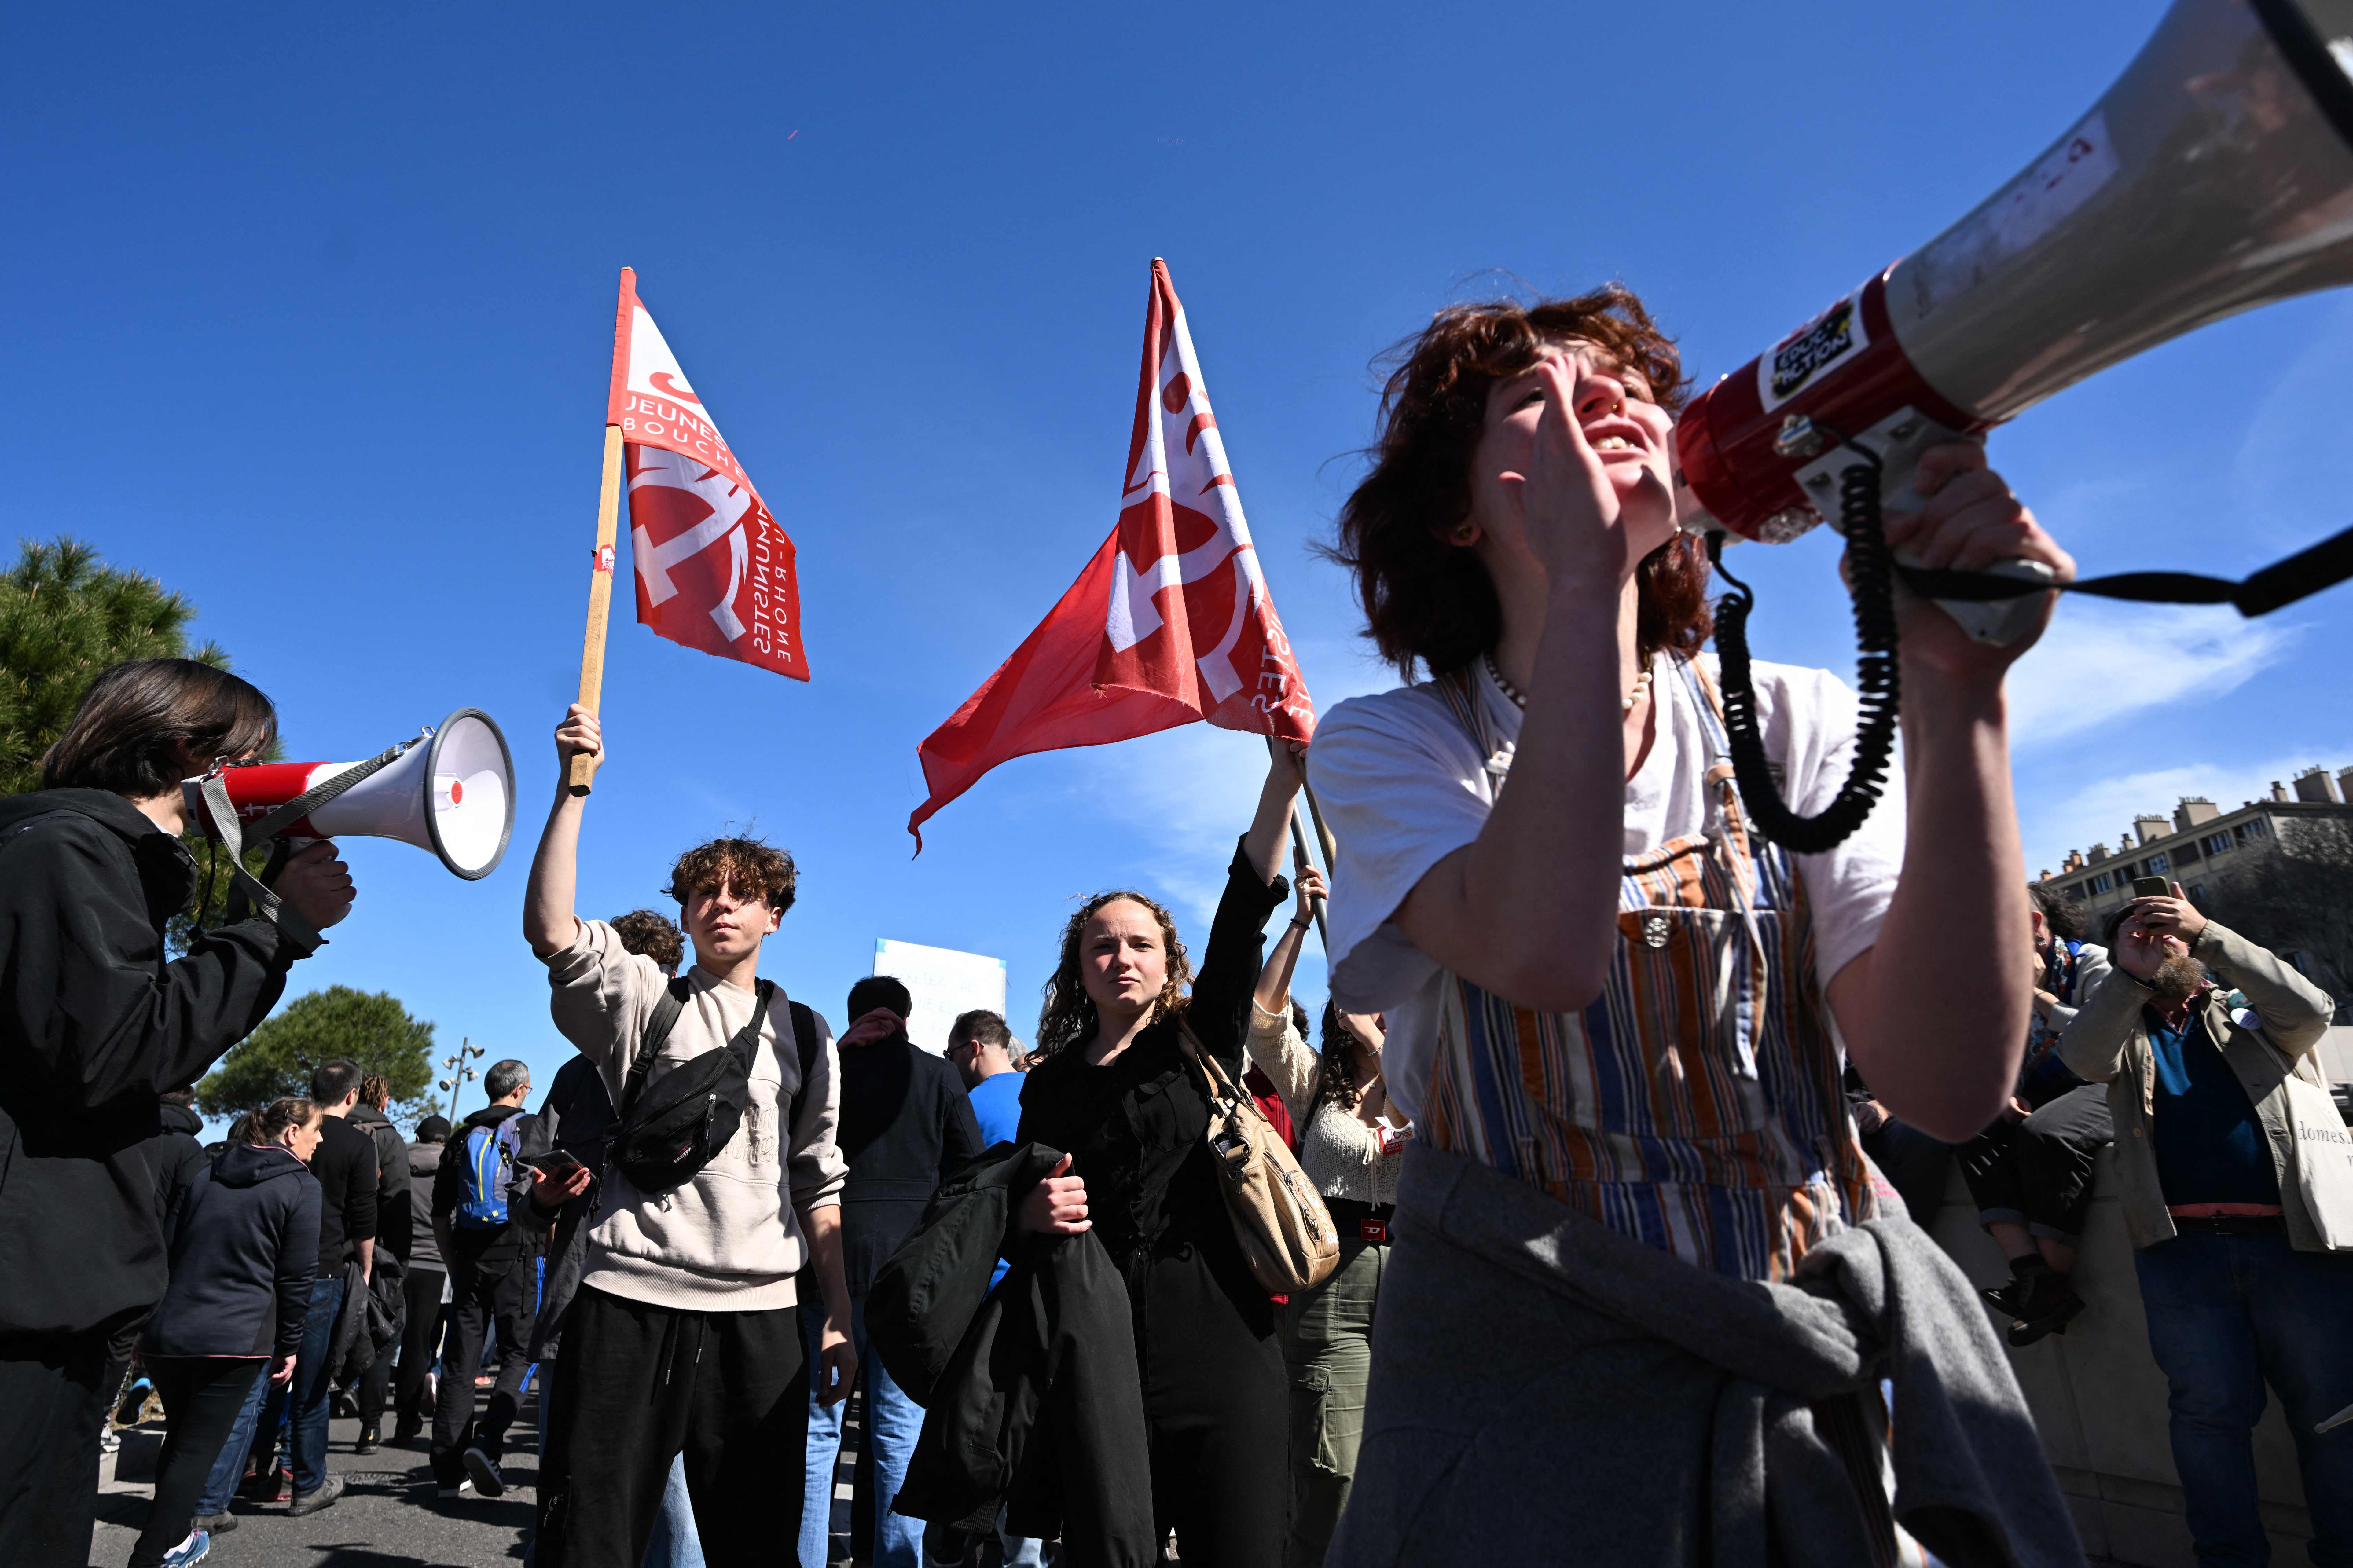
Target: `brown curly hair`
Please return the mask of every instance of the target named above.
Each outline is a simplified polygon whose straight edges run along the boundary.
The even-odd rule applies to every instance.
[[[1483,564],[1471,550],[1447,538],[1468,517],[1472,502],[1472,456],[1485,428],[1488,389],[1537,363],[1547,347],[1570,340],[1590,342],[1644,379],[1653,401],[1672,413],[1682,409],[1690,389],[1677,351],[1630,289],[1613,284],[1574,298],[1524,304],[1505,300],[1451,306],[1375,363],[1388,368],[1371,468],[1341,510],[1335,542],[1320,552],[1353,571],[1367,622],[1365,634],[1409,681],[1421,664],[1436,676],[1461,668],[1494,647],[1502,632],[1500,602]],[[1695,653],[1713,629],[1706,600],[1709,564],[1698,536],[1680,534],[1643,559],[1638,568],[1638,651],[1645,658],[1662,648]]]
[[[1352,1115],[1362,1099],[1362,1089],[1356,1080],[1355,1034],[1341,1017],[1335,1005],[1327,999],[1321,1020],[1321,1045],[1314,1102],[1318,1105],[1329,1103]]]
[[[656,910],[641,909],[614,917],[609,922],[628,952],[647,957],[666,973],[674,974],[682,960],[685,942],[677,925]]]
[[[1096,1006],[1085,991],[1081,974],[1080,946],[1087,923],[1104,907],[1120,900],[1132,901],[1154,915],[1169,960],[1163,992],[1155,1003],[1151,1024],[1180,1013],[1187,1001],[1186,988],[1194,973],[1170,912],[1150,897],[1130,889],[1103,892],[1085,901],[1065,924],[1057,968],[1043,987],[1037,1044],[1029,1056],[1039,1062],[1073,1045],[1082,1044],[1092,1037],[1101,1024]]]
[[[790,853],[751,837],[725,837],[712,840],[683,853],[673,867],[669,886],[662,890],[683,907],[694,892],[714,892],[725,884],[741,895],[761,898],[780,914],[789,910],[797,898],[797,868]]]

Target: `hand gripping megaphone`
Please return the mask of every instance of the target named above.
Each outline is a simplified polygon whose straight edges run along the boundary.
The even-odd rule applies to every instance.
[[[395,838],[432,853],[460,879],[480,879],[495,868],[504,855],[513,823],[512,770],[508,747],[495,721],[477,709],[459,709],[433,729],[362,762],[229,764],[183,785],[191,820],[231,850],[233,862],[246,842],[272,837],[297,840],[362,836]]]
[[[1866,724],[1877,708],[1893,733],[1894,646],[1888,578],[1908,573],[1876,539],[1879,506],[1918,507],[1908,482],[1927,447],[1984,431],[2104,368],[2231,313],[2353,280],[2353,0],[2178,0],[2137,57],[2092,110],[2017,177],[1915,253],[1895,262],[1690,404],[1677,424],[1676,458],[1684,525],[1766,542],[1786,542],[1839,513],[1853,567]],[[1948,598],[1959,574],[1908,574],[1979,640],[2013,642],[2036,618],[2039,596]],[[1796,850],[1852,830],[1877,793],[1858,746],[1859,798],[1810,822],[1787,814],[1761,827]],[[1744,797],[1770,787],[1760,746],[1746,768],[1735,748]],[[2047,568],[2017,561],[1997,570],[2047,582]],[[1734,651],[1719,638],[1730,686]]]

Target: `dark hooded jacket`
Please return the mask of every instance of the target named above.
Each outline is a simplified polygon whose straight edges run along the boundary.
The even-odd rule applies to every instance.
[[[168,1280],[165,1239],[156,1206],[154,1173],[140,1145],[159,1134],[158,1095],[195,1079],[265,1018],[282,993],[290,963],[306,950],[268,920],[246,920],[195,936],[185,956],[165,962],[165,922],[186,907],[196,889],[195,865],[185,848],[117,794],[66,788],[0,799],[0,1333],[71,1333],[118,1324],[160,1301]]]
[[[170,1284],[143,1332],[144,1354],[159,1357],[291,1355],[299,1350],[317,1258],[322,1190],[300,1160],[283,1147],[232,1143],[203,1171],[180,1207],[170,1258]]]

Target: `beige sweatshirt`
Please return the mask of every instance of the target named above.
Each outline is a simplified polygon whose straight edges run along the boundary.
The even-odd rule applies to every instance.
[[[617,1169],[608,1170],[588,1242],[584,1285],[634,1300],[688,1310],[762,1310],[796,1304],[795,1277],[809,1258],[807,1238],[796,1212],[838,1205],[848,1167],[834,1141],[839,1104],[838,1055],[828,1026],[817,1016],[822,1044],[813,1061],[815,1083],[798,1097],[791,1129],[779,1129],[780,1103],[798,1089],[799,1066],[786,997],[779,986],[764,1024],[742,1126],[720,1154],[691,1182],[660,1197],[647,1198]],[[573,945],[549,957],[553,1019],[564,1036],[596,1066],[617,1106],[646,1025],[669,980],[650,959],[628,953],[607,922],[585,920]],[[756,994],[692,970],[691,995],[649,1072],[649,1083],[685,1060],[724,1047],[751,1018]]]

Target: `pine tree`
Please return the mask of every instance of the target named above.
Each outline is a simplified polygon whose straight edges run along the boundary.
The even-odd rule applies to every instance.
[[[185,657],[226,670],[228,656],[211,641],[189,652],[185,633],[196,607],[150,576],[104,564],[90,545],[63,536],[47,544],[21,540],[19,562],[0,577],[0,795],[38,790],[41,755],[64,730],[91,679],[111,665],[129,659]],[[217,854],[196,834],[186,839],[200,866],[212,866],[206,908],[195,917],[206,924],[218,920],[227,891],[227,868],[207,858]],[[170,934],[174,950],[185,948],[190,920],[185,915],[174,921]],[[247,857],[248,868],[259,872],[267,854],[257,850]]]
[[[405,1127],[433,1110],[426,1097],[431,1083],[432,1022],[414,1018],[389,993],[368,994],[338,984],[307,994],[281,1007],[229,1052],[197,1086],[198,1108],[208,1117],[226,1117],[261,1107],[282,1095],[308,1095],[311,1071],[326,1061],[345,1057],[388,1079],[395,1120]]]

